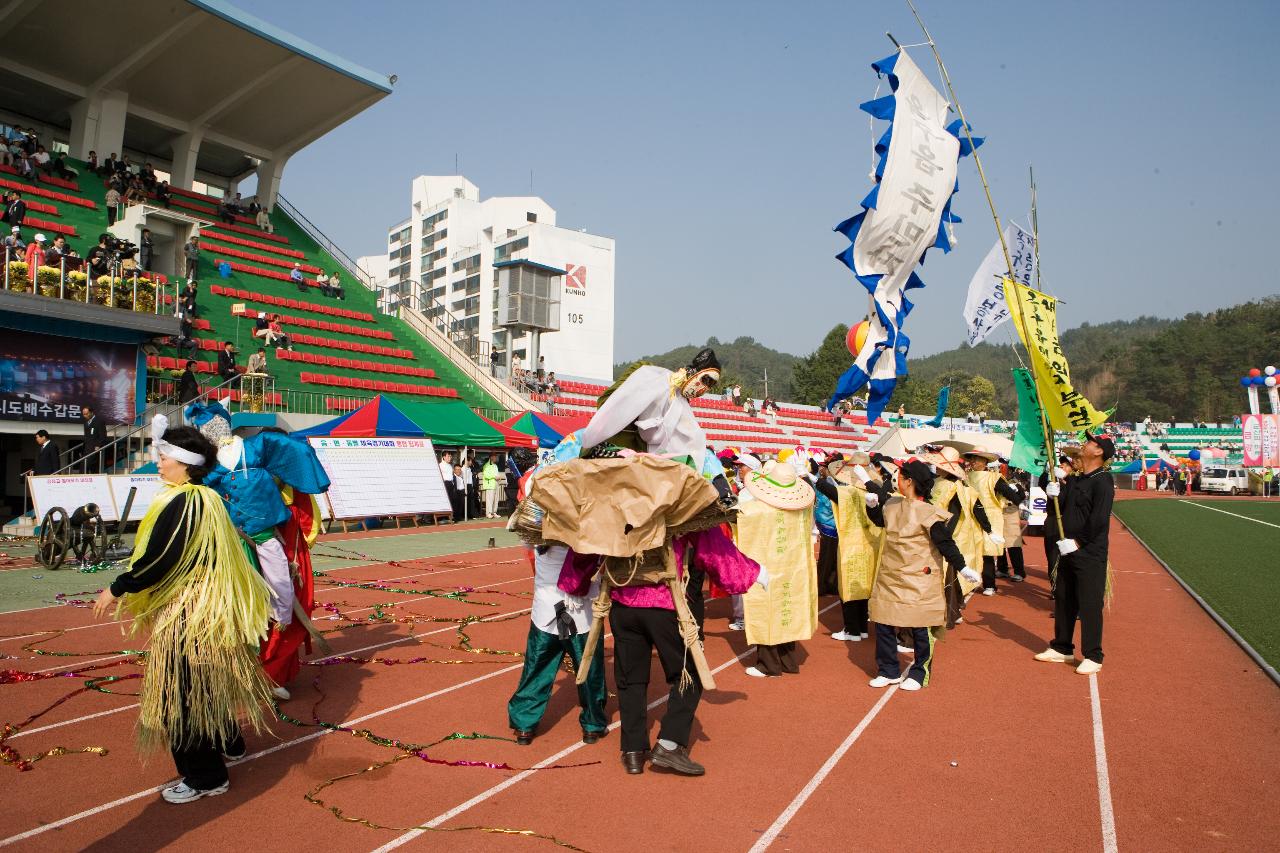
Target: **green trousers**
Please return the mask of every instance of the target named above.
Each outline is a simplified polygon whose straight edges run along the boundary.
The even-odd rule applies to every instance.
[[[508,704],[510,726],[516,730],[534,730],[543,716],[552,692],[563,655],[567,652],[576,669],[580,665],[588,634],[578,634],[565,641],[530,624],[523,669],[518,687]],[[587,680],[577,688],[581,709],[579,717],[582,730],[602,732],[608,727],[605,712],[606,689],[605,684],[603,638],[592,659]]]

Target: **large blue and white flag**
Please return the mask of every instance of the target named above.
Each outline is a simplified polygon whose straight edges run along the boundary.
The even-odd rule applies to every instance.
[[[929,247],[951,248],[946,224],[961,221],[951,211],[951,199],[958,186],[956,176],[958,158],[973,151],[967,140],[961,138],[961,121],[946,123],[948,103],[903,49],[871,66],[879,74],[887,74],[893,94],[861,104],[860,109],[891,124],[874,147],[879,156],[875,173],[876,185],[861,203],[863,210],[835,228],[850,240],[850,246],[837,256],[873,297],[875,311],[870,320],[867,338],[853,365],[841,376],[828,408],[868,385],[868,423],[873,423],[883,411],[900,376],[905,376],[909,340],[901,328],[913,306],[905,292],[925,286],[914,269]]]

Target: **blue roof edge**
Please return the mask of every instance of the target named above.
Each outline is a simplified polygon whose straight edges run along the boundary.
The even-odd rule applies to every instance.
[[[378,73],[345,59],[279,27],[266,22],[223,0],[186,0],[191,4],[236,26],[364,84],[388,94],[393,92],[388,75]]]

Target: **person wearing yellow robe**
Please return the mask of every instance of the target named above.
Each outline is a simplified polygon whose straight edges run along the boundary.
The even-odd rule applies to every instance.
[[[998,454],[976,448],[964,452],[964,461],[967,471],[966,481],[977,493],[986,515],[992,523],[992,529],[985,539],[982,565],[983,595],[994,595],[996,588],[996,569],[997,557],[1003,556],[1008,537],[1004,535],[1004,518],[1006,507],[1019,505],[1023,498],[1019,490],[1004,479],[999,471],[989,468],[994,463],[998,466]]]
[[[816,480],[815,489],[832,504],[838,536],[837,583],[839,596],[842,603],[843,630],[832,634],[833,638],[842,641],[859,641],[869,637],[868,603],[879,561],[884,532],[870,520],[865,498],[869,488],[880,488],[881,478],[877,469],[871,466],[870,455],[857,450],[848,461],[840,460],[829,462],[827,468],[830,478]]]
[[[817,567],[810,536],[813,525],[814,490],[790,464],[772,462],[747,477],[745,490],[740,494],[735,542],[741,553],[758,563],[768,578],[767,587],[756,583],[743,595],[747,642],[757,645],[757,663],[745,671],[756,678],[799,672],[795,654],[795,642],[810,639],[817,625]]]
[[[991,531],[990,522],[975,490],[967,484],[959,452],[955,448],[944,446],[937,450],[923,455],[920,460],[933,467],[936,475],[929,502],[946,510],[950,516],[948,529],[969,566],[979,567],[983,564],[985,536]],[[965,597],[981,584],[981,577],[975,582],[948,571],[945,586],[947,610],[945,626],[948,630],[963,621],[962,614]]]
[[[151,632],[140,701],[138,729],[142,747],[168,746],[181,779],[162,790],[162,799],[174,804],[226,793],[230,783],[223,757],[240,758],[246,750],[237,719],[243,718],[256,729],[263,725],[263,707],[270,699],[270,687],[258,659],[259,642],[267,635],[270,589],[255,570],[219,495],[200,483],[215,458],[215,447],[193,427],[167,428],[166,420],[153,428],[154,446],[163,487],[150,504],[139,526],[129,570],[115,578],[99,597],[94,610],[99,616],[118,600],[115,614],[133,617],[132,632]]]

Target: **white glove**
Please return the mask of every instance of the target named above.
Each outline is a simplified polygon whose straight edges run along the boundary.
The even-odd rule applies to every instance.
[[[1079,550],[1079,544],[1073,539],[1061,539],[1056,544],[1060,555],[1063,556],[1073,553]]]
[[[865,493],[865,500],[868,508],[874,508],[878,506],[880,500],[878,494],[869,491]]]
[[[585,608],[587,600],[586,596],[575,596],[566,594],[564,599],[567,611],[571,613],[581,613]]]
[[[767,589],[770,581],[770,577],[765,566],[761,565],[759,574],[757,581],[763,588]]]
[[[994,533],[988,534],[988,537],[994,546],[1000,547],[1004,546],[1006,540],[1002,535]]]
[[[872,479],[863,466],[859,465],[855,465],[852,470],[856,478],[864,485]]]
[[[971,583],[977,584],[982,582],[982,578],[980,574],[966,565],[959,573],[963,578]]]
[[[1059,483],[1055,482],[1052,482],[1046,485],[1045,490],[1046,495],[1051,498],[1059,496],[1061,491],[1061,487]]]
[[[1059,466],[1055,466],[1052,471],[1054,479],[1062,479],[1066,477],[1066,472],[1063,468]]]

